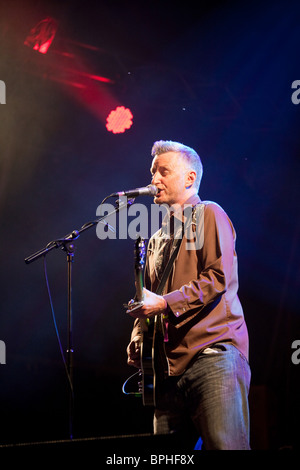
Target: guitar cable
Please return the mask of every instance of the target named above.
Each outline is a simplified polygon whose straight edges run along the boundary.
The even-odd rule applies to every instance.
[[[141,374],[140,370],[136,372],[129,377],[127,378],[122,387],[122,392],[126,395],[132,395],[139,398],[140,396],[141,398],[142,394],[141,392],[126,392],[125,388],[128,382],[132,379],[137,375],[141,375]]]

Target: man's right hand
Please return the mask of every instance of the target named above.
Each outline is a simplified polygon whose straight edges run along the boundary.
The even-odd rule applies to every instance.
[[[133,367],[139,368],[141,367],[140,356],[140,336],[135,336],[131,341],[128,346],[127,349],[128,360],[127,361],[128,365],[135,366]]]

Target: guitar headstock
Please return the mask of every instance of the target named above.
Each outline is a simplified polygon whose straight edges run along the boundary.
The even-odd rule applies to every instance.
[[[145,240],[139,236],[136,240],[135,243],[135,270],[138,271],[142,271],[144,267],[145,263],[146,252],[145,245]]]

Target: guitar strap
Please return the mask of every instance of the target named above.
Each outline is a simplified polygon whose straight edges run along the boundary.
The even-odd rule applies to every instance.
[[[180,245],[183,237],[174,240],[173,249],[174,247],[173,252],[169,259],[167,264],[163,272],[163,274],[160,281],[158,286],[156,292],[157,295],[161,295],[165,286],[166,282],[168,278],[173,264],[179,250]]]
[[[158,286],[156,292],[157,295],[161,295],[165,286],[165,284],[168,278],[173,264],[178,252],[184,235],[183,230],[182,231],[182,235],[180,238],[176,238],[174,241],[173,246],[173,252],[169,259],[162,276]],[[195,204],[197,205],[193,206],[192,211],[190,214],[191,220],[188,221],[194,223],[195,223],[195,219],[196,209],[199,204]]]

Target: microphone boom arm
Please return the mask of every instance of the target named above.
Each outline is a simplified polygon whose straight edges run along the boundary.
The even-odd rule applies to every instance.
[[[104,220],[115,213],[119,212],[120,210],[133,204],[135,198],[130,198],[132,199],[128,199],[127,204],[119,205],[112,211],[110,213],[95,220],[84,224],[79,230],[74,230],[70,233],[62,238],[52,241],[47,244],[45,248],[43,248],[29,256],[25,259],[25,263],[29,264],[43,256],[54,249],[64,247],[67,243],[71,243],[74,239],[75,240],[85,231],[99,223],[104,222]],[[111,195],[104,199],[102,203],[105,201]],[[111,227],[106,223],[107,227],[111,229]]]

